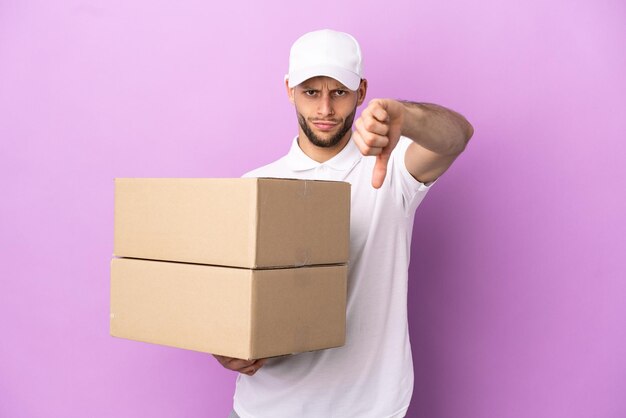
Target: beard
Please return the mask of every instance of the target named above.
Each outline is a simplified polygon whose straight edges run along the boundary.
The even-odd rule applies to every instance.
[[[313,145],[323,148],[331,148],[339,144],[348,131],[350,131],[352,127],[356,111],[356,105],[354,110],[348,115],[340,129],[335,135],[326,140],[321,138],[314,133],[303,115],[296,110],[299,124],[302,130]]]

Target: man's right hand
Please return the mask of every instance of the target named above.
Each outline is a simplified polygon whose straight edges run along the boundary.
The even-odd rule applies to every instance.
[[[224,368],[238,372],[250,376],[254,375],[265,363],[268,359],[267,358],[254,360],[246,360],[223,356],[217,355],[213,355],[217,360]]]

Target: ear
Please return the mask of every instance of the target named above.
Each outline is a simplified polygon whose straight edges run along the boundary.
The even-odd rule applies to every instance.
[[[366,79],[362,79],[360,84],[357,90],[357,96],[358,94],[357,101],[357,105],[360,106],[364,101],[366,96],[367,90],[367,81]]]
[[[286,77],[285,81],[285,85],[289,100],[292,104],[295,104],[294,97],[294,92],[295,88],[291,88],[288,84],[289,81]]]

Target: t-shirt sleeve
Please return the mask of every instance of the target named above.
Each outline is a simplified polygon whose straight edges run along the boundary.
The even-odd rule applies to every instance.
[[[407,215],[413,215],[415,211],[427,193],[436,181],[425,184],[420,182],[413,177],[406,167],[405,160],[405,156],[408,146],[412,143],[411,139],[405,137],[401,137],[396,147],[392,153],[387,176],[391,175],[391,186],[395,189],[394,192],[401,194],[404,208]]]

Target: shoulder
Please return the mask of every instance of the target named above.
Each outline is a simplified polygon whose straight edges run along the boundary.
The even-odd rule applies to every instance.
[[[241,176],[245,178],[262,177],[281,177],[286,175],[290,171],[286,163],[286,157],[283,157],[275,161],[266,165],[259,167],[247,172]]]

